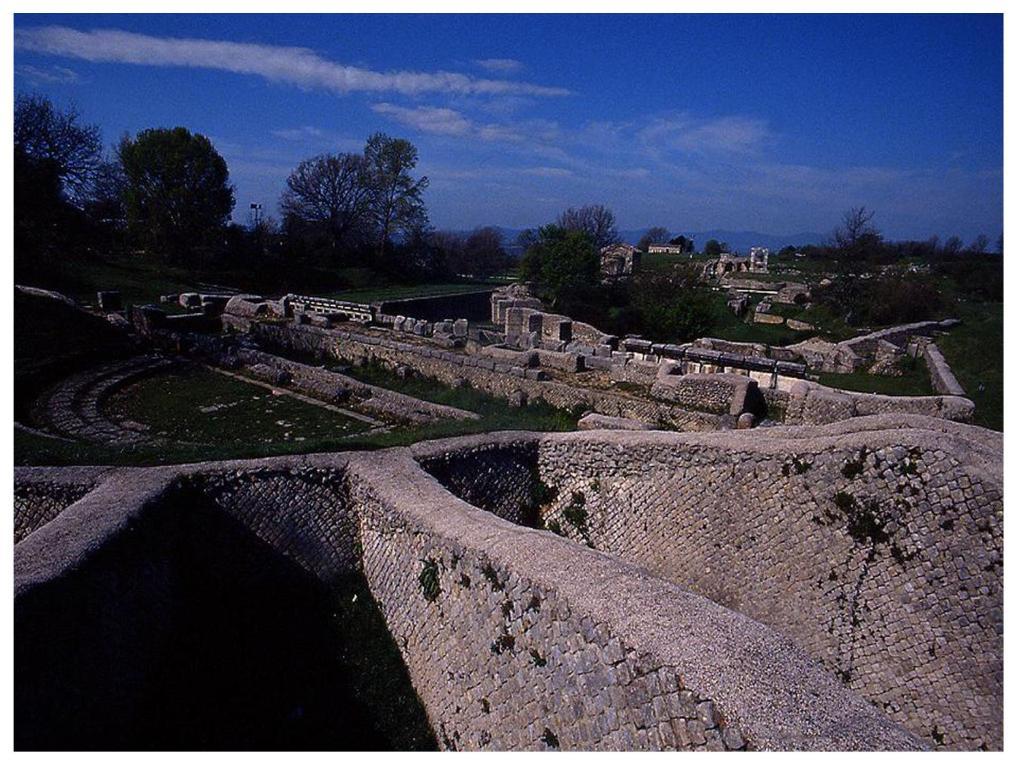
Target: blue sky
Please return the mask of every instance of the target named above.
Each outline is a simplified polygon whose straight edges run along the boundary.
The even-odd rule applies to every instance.
[[[148,127],[182,125],[209,136],[228,161],[242,219],[251,200],[274,212],[287,174],[302,158],[328,151],[357,151],[376,129],[413,140],[420,152],[420,171],[431,179],[427,200],[435,227],[466,228],[487,224],[515,227],[543,224],[567,206],[599,201],[613,207],[622,230],[662,225],[674,230],[747,229],[773,234],[828,231],[851,205],[867,205],[885,234],[894,238],[1002,233],[1003,22],[1000,16],[744,16],[356,16],[18,15],[15,20],[15,91],[37,91],[78,108],[86,120],[101,125],[107,142]]]

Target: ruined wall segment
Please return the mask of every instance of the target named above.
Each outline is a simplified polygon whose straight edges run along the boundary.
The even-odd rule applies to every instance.
[[[769,442],[744,432],[712,435],[669,435],[661,433],[593,433],[543,437],[539,455],[541,480],[556,491],[556,499],[540,517],[572,538],[623,557],[704,596],[776,628],[826,665],[841,680],[935,746],[965,749],[1000,748],[1002,741],[1002,479],[990,432],[966,426],[954,432],[931,430],[932,420],[904,417],[898,428],[885,429],[885,419],[859,419],[824,431],[775,429]]]
[[[593,553],[555,535],[504,522],[447,494],[430,476],[413,471],[413,458],[402,451],[353,466],[352,494],[359,508],[364,571],[401,649],[442,744],[449,748],[490,749],[915,749],[921,745],[869,705],[848,693],[822,669],[764,627],[617,559]]]
[[[28,659],[23,689],[43,702],[55,672],[72,663],[94,671],[79,680],[87,693],[102,689],[124,712],[157,654],[189,592],[178,587],[193,546],[206,563],[218,550],[204,537],[222,530],[226,520],[323,580],[360,567],[396,641],[442,746],[452,749],[918,749],[921,743],[875,708],[840,685],[828,672],[769,628],[627,563],[557,536],[503,520],[452,495],[418,464],[410,449],[374,453],[312,456],[119,471],[15,548],[16,629],[21,659]],[[490,493],[528,498],[520,483],[501,482],[497,468],[506,460],[520,479],[530,476],[530,439],[521,434],[507,437],[498,451],[477,454],[496,468]],[[65,637],[58,629],[70,614],[52,608],[79,601],[94,619],[75,623],[76,653],[30,654],[47,637]],[[462,450],[461,441],[442,441],[417,449],[421,461]],[[468,465],[451,470],[452,482],[468,482]],[[129,651],[123,670],[121,656],[105,654],[111,646]],[[117,585],[136,584],[130,600]],[[116,690],[103,688],[103,680],[116,681]]]

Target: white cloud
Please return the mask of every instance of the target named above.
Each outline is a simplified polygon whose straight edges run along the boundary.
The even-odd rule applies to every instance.
[[[460,73],[402,71],[382,72],[341,64],[322,57],[311,49],[204,39],[158,37],[111,29],[83,31],[61,26],[46,26],[15,30],[15,47],[23,50],[96,62],[124,63],[155,66],[176,66],[211,69],[260,76],[269,81],[309,88],[320,88],[341,94],[359,91],[378,92],[394,92],[411,95],[433,92],[469,95],[505,95],[556,96],[569,94],[567,89],[508,80],[477,79]]]
[[[488,71],[501,74],[512,74],[521,71],[524,67],[523,63],[517,60],[509,58],[489,58],[475,60],[475,63],[480,67]]]
[[[460,137],[468,137],[487,142],[501,142],[515,144],[526,141],[527,137],[519,126],[509,124],[479,123],[467,117],[459,111],[445,107],[432,107],[428,106],[406,107],[384,102],[371,105],[373,112],[387,116],[404,125],[429,134]]]
[[[47,68],[42,68],[31,65],[20,65],[15,67],[15,74],[26,79],[33,85],[50,84],[54,83],[67,84],[75,83],[80,81],[80,77],[75,71],[61,66],[53,65]]]
[[[390,117],[400,123],[426,133],[451,136],[465,136],[477,130],[473,123],[459,112],[450,108],[421,106],[412,108],[398,106],[384,102],[375,104],[371,107],[374,112]]]
[[[302,126],[300,127],[277,129],[270,132],[272,136],[290,142],[315,146],[330,147],[336,151],[360,151],[364,145],[363,141],[331,131],[313,126]]]
[[[521,173],[532,176],[548,178],[567,178],[576,175],[572,170],[566,168],[543,166],[534,167],[522,168]]]

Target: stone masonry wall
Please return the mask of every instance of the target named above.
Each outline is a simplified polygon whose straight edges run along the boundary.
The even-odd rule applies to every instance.
[[[174,525],[187,517],[197,522],[222,511],[321,579],[360,566],[394,636],[442,746],[452,749],[918,749],[922,744],[852,692],[774,631],[630,564],[552,534],[509,523],[450,494],[415,461],[462,449],[459,441],[442,441],[415,449],[121,470],[15,548],[15,631],[21,658],[48,659],[47,670],[30,668],[34,701],[47,701],[47,687],[106,648],[131,648],[132,671],[143,670],[161,633],[173,628],[174,590],[173,561],[158,559],[186,545],[189,528]],[[88,578],[91,615],[103,615],[103,589],[119,612],[102,621],[78,624],[82,650],[73,656],[29,654],[64,618],[45,607],[79,592]],[[123,684],[115,693],[127,706],[136,678],[119,669],[116,654],[103,662]],[[137,536],[130,561],[111,560],[115,541]],[[139,573],[109,579],[92,565],[101,560]],[[126,583],[156,588],[165,583],[173,590],[158,600],[145,589],[124,593]],[[522,466],[523,456],[507,451],[483,456],[497,466],[503,456]],[[164,562],[171,571],[157,571],[162,580],[150,584],[150,568]],[[110,675],[86,677],[91,687]],[[148,564],[148,546],[159,562]],[[147,511],[162,504],[159,516]]]
[[[709,414],[690,411],[684,408],[608,391],[580,388],[558,381],[544,381],[518,377],[516,372],[525,370],[488,356],[464,354],[426,345],[417,345],[389,338],[339,329],[323,329],[292,324],[254,323],[250,330],[256,339],[277,349],[290,349],[309,354],[318,354],[349,362],[373,359],[390,367],[405,365],[420,374],[453,385],[468,381],[473,387],[498,396],[507,397],[516,392],[523,392],[532,400],[542,400],[562,410],[589,409],[606,415],[631,418],[652,423],[665,423],[682,430],[710,430],[718,428],[718,419]]]
[[[878,417],[844,423],[864,422],[861,432],[843,433],[851,426],[812,430],[773,429],[770,442],[746,432],[710,436],[643,433],[584,433],[545,437],[540,444],[540,479],[559,493],[541,520],[554,521],[566,535],[629,560],[725,606],[773,626],[825,664],[840,680],[935,746],[959,749],[999,749],[1002,743],[1002,500],[1001,453],[993,454],[991,433],[975,427],[936,432],[934,420],[906,417],[888,430]]]
[[[112,470],[104,467],[74,467],[63,469],[40,469],[29,467],[15,467],[14,509],[14,544],[18,543],[28,535],[49,522],[67,507],[84,496],[95,487],[104,475]]]
[[[785,423],[818,425],[829,424],[853,417],[883,414],[912,414],[963,422],[970,421],[974,412],[974,402],[964,397],[942,395],[911,397],[881,395],[834,389],[810,382],[799,382],[792,387],[786,406]]]

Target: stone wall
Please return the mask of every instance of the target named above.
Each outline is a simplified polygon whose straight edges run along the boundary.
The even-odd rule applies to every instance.
[[[723,605],[769,624],[791,638],[853,690],[936,746],[959,749],[999,749],[1002,743],[1002,498],[1001,447],[993,451],[994,432],[907,416],[896,422],[875,417],[819,430],[773,429],[771,440],[741,432],[703,436],[630,433],[547,436],[540,443],[540,478],[558,494],[541,518],[579,541],[623,557]]]
[[[971,421],[974,411],[974,402],[964,397],[942,395],[913,397],[881,395],[834,389],[810,382],[799,382],[791,388],[787,401],[785,424],[828,424],[854,417],[882,414],[912,414],[963,422]]]
[[[939,394],[963,397],[966,393],[948,364],[937,344],[926,344],[924,351],[924,357],[929,373],[933,389]]]
[[[16,544],[37,529],[56,517],[59,513],[92,490],[105,475],[113,470],[103,467],[73,467],[62,469],[42,469],[31,467],[15,467],[14,513],[14,543]]]
[[[598,553],[565,538],[508,522],[453,496],[417,463],[417,457],[456,485],[498,498],[526,498],[532,450],[552,451],[557,439],[520,435],[498,436],[500,451],[485,448],[494,436],[480,436],[475,460],[460,458],[472,440],[442,441],[409,449],[120,471],[15,547],[16,704],[20,735],[88,728],[89,743],[99,746],[136,701],[145,670],[154,668],[163,638],[171,637],[190,593],[179,590],[183,552],[202,545],[202,557],[215,559],[222,516],[323,581],[360,566],[400,650],[441,745],[453,749],[918,749],[922,744],[771,629],[616,557]],[[480,486],[468,482],[473,461],[493,467]]]
[[[386,336],[346,330],[340,328],[326,329],[294,324],[254,323],[248,328],[256,340],[273,348],[288,350],[359,364],[372,359],[388,367],[406,366],[417,373],[452,386],[465,383],[493,395],[507,397],[521,391],[531,400],[541,400],[555,407],[568,410],[583,409],[596,411],[606,415],[636,419],[652,423],[664,423],[681,430],[709,430],[718,428],[718,419],[708,414],[690,411],[684,408],[612,391],[589,389],[557,381],[540,380],[537,370],[525,368],[485,355],[476,355],[444,349],[425,342],[412,344]]]

